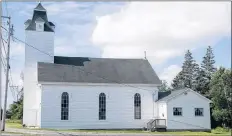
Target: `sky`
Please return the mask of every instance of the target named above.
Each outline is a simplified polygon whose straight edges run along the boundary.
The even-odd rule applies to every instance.
[[[215,67],[222,67],[231,68],[231,16],[230,2],[41,2],[47,11],[49,21],[53,22],[56,26],[55,31],[55,46],[54,50],[56,56],[96,57],[113,58],[144,58],[144,51],[146,51],[147,58],[158,75],[161,80],[165,80],[170,84],[172,80],[181,69],[185,53],[188,49],[191,51],[196,62],[200,64],[208,46],[212,46],[215,57]],[[2,14],[11,16],[14,27],[14,36],[24,41],[25,37],[24,22],[28,19],[32,19],[33,10],[38,3],[34,2],[3,2],[2,6]],[[22,86],[23,83],[20,77],[24,67],[24,44],[16,40],[12,40],[10,58],[11,72],[13,85],[17,85]],[[9,95],[8,103],[12,103],[17,97],[9,91]],[[7,28],[6,20],[3,20],[3,26]],[[7,33],[2,31],[4,37]],[[2,82],[2,90],[4,87],[4,82]],[[4,81],[4,76],[1,77]]]

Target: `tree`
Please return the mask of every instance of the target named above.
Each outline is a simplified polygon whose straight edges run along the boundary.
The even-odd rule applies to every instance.
[[[212,75],[216,70],[215,66],[214,68],[214,63],[215,63],[213,51],[211,47],[212,46],[208,46],[206,53],[206,54],[203,58],[203,60],[201,64],[201,68],[203,69],[205,73],[207,78],[210,80]]]
[[[179,71],[179,74],[175,77],[173,81],[172,86],[174,89],[186,87],[195,90],[196,84],[196,80],[197,74],[199,69],[198,64],[195,63],[195,60],[193,60],[192,53],[188,50],[185,55],[185,60],[182,66],[182,69],[180,73]]]
[[[183,76],[182,72],[179,72],[175,78],[173,80],[171,85],[173,89],[177,89],[184,88]]]
[[[9,109],[8,112],[9,113],[8,116],[10,119],[16,119],[14,120],[22,119],[23,115],[23,94],[21,94],[19,100],[14,102],[12,103],[14,104],[11,104]],[[22,88],[20,92],[24,91],[23,90],[23,88]]]
[[[213,110],[212,115],[216,121],[222,122],[222,126],[231,127],[232,127],[232,123],[231,125],[232,119],[232,96],[232,92],[231,87],[232,89],[232,74],[231,70],[227,69],[221,67],[218,71],[214,72],[216,73],[212,76],[212,79],[209,85],[210,87],[210,96],[213,103]]]
[[[196,81],[195,79],[196,83],[195,90],[199,93],[208,98],[209,96],[209,92],[208,94],[209,88],[207,87],[209,83],[206,82],[205,74],[204,70],[200,68],[201,69],[197,72]]]
[[[198,66],[195,62],[195,60],[193,60],[192,53],[188,50],[186,54],[185,55],[185,60],[183,64],[182,68],[184,87],[190,88],[193,89],[195,85],[195,78],[198,71]]]
[[[167,91],[171,91],[171,88],[170,88],[165,80],[162,80],[162,85],[158,87],[159,91],[163,92]]]
[[[212,75],[216,70],[215,66],[214,68],[214,63],[215,63],[213,51],[211,47],[209,45],[206,52],[206,54],[203,58],[203,60],[201,64],[201,67],[197,75],[197,83],[196,90],[198,90],[198,92],[207,97],[209,97],[209,85]]]

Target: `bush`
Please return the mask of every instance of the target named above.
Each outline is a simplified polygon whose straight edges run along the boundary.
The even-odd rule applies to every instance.
[[[215,132],[213,133],[220,133],[229,132],[230,130],[225,128],[219,127],[217,127],[211,131]]]

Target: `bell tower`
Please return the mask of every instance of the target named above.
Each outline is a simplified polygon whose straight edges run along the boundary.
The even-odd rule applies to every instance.
[[[41,108],[40,110],[41,96],[41,90],[39,86],[38,87],[37,76],[38,78],[37,71],[37,64],[38,62],[42,62],[53,63],[54,61],[54,39],[55,25],[51,22],[48,21],[47,12],[45,8],[43,7],[41,3],[39,3],[34,9],[32,19],[28,19],[24,24],[25,24],[25,41],[27,45],[25,45],[25,57],[24,80],[24,92],[23,123],[27,126],[40,126],[40,114]]]

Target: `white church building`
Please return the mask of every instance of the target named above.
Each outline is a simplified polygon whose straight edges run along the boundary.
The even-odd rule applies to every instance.
[[[55,25],[48,20],[46,9],[39,3],[34,10],[33,17],[25,22],[25,40],[27,44],[25,48],[24,90],[23,124],[29,127],[64,129],[141,129],[146,128],[150,129],[159,128],[164,128],[168,130],[211,130],[210,113],[210,103],[211,101],[196,92],[186,88],[170,92],[159,92],[157,87],[161,85],[161,81],[150,64],[147,59],[127,59],[105,58],[72,57],[58,56],[54,56],[54,47]]]

